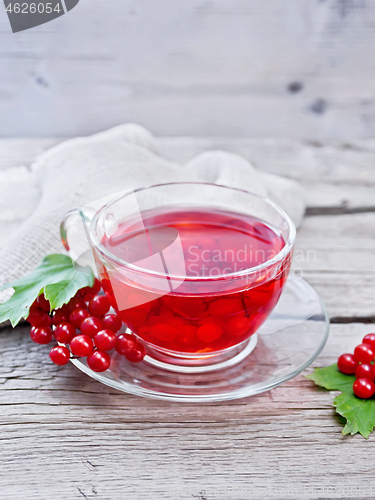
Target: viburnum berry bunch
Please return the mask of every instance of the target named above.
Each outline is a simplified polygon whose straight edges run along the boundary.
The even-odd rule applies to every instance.
[[[100,282],[96,279],[93,287],[85,287],[79,290],[73,298],[59,309],[51,310],[49,301],[41,293],[32,305],[27,320],[31,325],[30,335],[32,340],[39,344],[49,344],[53,339],[59,343],[50,350],[50,358],[56,364],[61,366],[67,364],[71,357],[87,357],[87,364],[94,372],[102,372],[108,369],[111,363],[111,358],[108,352],[114,349],[132,362],[141,362],[145,355],[144,347],[133,334],[118,333],[123,324],[121,318],[116,314],[110,312],[110,304],[106,296],[100,294],[101,288]]]
[[[339,370],[343,373],[349,375],[355,375],[356,379],[353,384],[353,391],[356,396],[363,399],[371,398],[375,393],[375,363],[375,333],[370,333],[363,338],[362,343],[357,346],[354,350],[354,354],[346,353],[341,355],[338,359],[337,365]]]

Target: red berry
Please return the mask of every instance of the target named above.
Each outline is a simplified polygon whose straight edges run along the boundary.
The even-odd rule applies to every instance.
[[[223,332],[220,326],[216,324],[212,323],[206,323],[198,328],[197,333],[198,338],[203,341],[206,342],[211,342],[216,340],[221,337],[221,336]]]
[[[94,338],[96,334],[100,331],[104,329],[101,319],[91,316],[85,319],[81,324],[80,329],[83,334],[87,335],[92,338]]]
[[[368,344],[374,349],[375,349],[375,333],[369,333],[371,334],[367,334],[363,339],[362,342]]]
[[[27,318],[27,321],[33,326],[37,327],[48,326],[48,328],[51,324],[51,319],[48,314],[47,314],[40,309],[36,309],[34,308]]]
[[[70,357],[70,353],[69,349],[64,346],[54,346],[56,347],[52,348],[49,354],[51,360],[56,364],[61,366],[66,365],[69,361]]]
[[[354,356],[357,362],[365,363],[369,363],[374,360],[375,356],[375,351],[369,344],[363,343],[357,346],[354,351]]]
[[[38,326],[46,326],[50,327],[51,325],[51,318],[46,312],[43,318],[42,323]]]
[[[55,326],[57,326],[62,323],[67,322],[68,322],[69,318],[69,314],[65,311],[61,309],[57,309],[53,311],[52,316],[52,324]]]
[[[75,309],[87,309],[87,306],[85,302],[82,298],[76,296],[71,299],[67,305],[67,308],[69,312],[71,312]]]
[[[117,352],[123,355],[126,355],[134,349],[137,343],[137,341],[133,334],[120,334],[117,338],[116,344],[115,348]]]
[[[87,361],[88,366],[94,371],[97,372],[102,372],[108,369],[110,365],[111,361],[111,359],[109,355],[105,352],[99,350],[95,350],[88,356]]]
[[[355,373],[355,377],[358,379],[359,378],[366,378],[374,381],[375,377],[373,371],[373,365],[364,363],[357,366]]]
[[[58,342],[66,344],[70,343],[73,338],[74,338],[76,334],[76,329],[71,323],[65,322],[57,326],[57,327],[54,332],[54,336],[57,342]]]
[[[226,299],[222,298],[217,300],[210,302],[208,309],[213,316],[228,316],[236,313],[240,313],[244,311],[244,306],[240,299]]]
[[[69,319],[70,323],[72,323],[74,327],[80,329],[82,323],[86,318],[90,317],[90,313],[85,309],[74,309],[70,314]]]
[[[95,278],[94,284],[92,288],[90,289],[96,294],[100,293],[99,292],[102,288],[101,281],[100,283],[99,279]]]
[[[126,357],[129,361],[134,362],[138,362],[142,361],[146,354],[145,349],[143,345],[137,342],[133,350],[126,354]]]
[[[373,396],[375,392],[375,385],[373,381],[366,378],[359,378],[354,382],[353,387],[353,391],[356,396],[360,398],[365,399],[369,398]]]
[[[244,315],[237,315],[231,318],[226,325],[226,330],[229,335],[234,336],[238,336],[246,334],[250,329],[252,324],[252,320]]]
[[[339,371],[345,374],[354,374],[358,364],[353,354],[345,353],[347,354],[342,354],[338,359],[337,363]]]
[[[41,344],[47,344],[51,342],[52,338],[53,337],[51,328],[47,326],[42,326],[44,327],[33,327],[30,332],[30,336],[32,340],[36,343]]]
[[[108,329],[113,331],[115,334],[121,328],[122,324],[120,317],[114,314],[106,314],[102,319],[102,321],[104,329]]]
[[[40,309],[45,312],[48,313],[50,312],[50,304],[48,300],[44,297],[44,294],[42,294],[38,296],[37,301],[36,301]]]
[[[96,346],[99,350],[105,351],[109,351],[115,347],[116,346],[117,338],[115,334],[115,333],[108,329],[104,329],[95,335],[94,341]]]
[[[82,335],[75,336],[72,340],[70,344],[70,347],[73,354],[80,357],[87,356],[92,352],[94,348],[94,344],[92,339],[89,336],[80,334]]]
[[[180,336],[180,341],[185,344],[193,343],[196,339],[197,328],[191,325],[184,325],[181,327]]]
[[[41,309],[38,304],[37,301],[37,299],[36,298],[30,307],[29,311],[29,315],[30,314],[37,311],[40,312],[41,310]]]
[[[178,330],[171,325],[163,322],[164,323],[158,323],[152,326],[151,332],[153,336],[154,336],[160,340],[164,341],[168,341],[172,340],[177,336],[178,332]]]
[[[92,316],[101,317],[105,315],[109,310],[110,308],[110,304],[106,296],[102,295],[96,295],[90,300],[89,305],[89,310]]]
[[[57,309],[69,315],[71,311],[69,309],[68,304],[64,304],[60,309]]]
[[[100,292],[101,288],[101,284],[100,282],[96,277],[95,280],[93,287],[85,287],[80,290],[79,291],[79,295],[84,298],[85,301],[89,300],[94,296]]]

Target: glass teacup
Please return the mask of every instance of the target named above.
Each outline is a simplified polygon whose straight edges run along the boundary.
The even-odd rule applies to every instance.
[[[69,213],[62,224],[63,242],[73,258],[80,263],[92,253],[94,259],[91,263],[112,306],[131,331],[144,344],[147,355],[144,361],[174,371],[204,371],[234,364],[250,353],[256,344],[256,333],[278,302],[288,276],[296,234],[294,224],[285,212],[270,200],[243,190],[213,184],[197,183],[170,183],[143,188],[110,197]]]

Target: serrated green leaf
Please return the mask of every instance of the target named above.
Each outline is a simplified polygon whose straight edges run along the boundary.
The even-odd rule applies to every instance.
[[[343,391],[348,390],[352,391],[352,388],[355,378],[354,376],[346,375],[340,372],[337,367],[336,363],[324,368],[316,368],[312,374],[305,377],[313,381],[318,385],[323,387],[329,390],[336,390]]]
[[[367,439],[375,426],[375,399],[361,399],[356,397],[351,388],[351,394],[349,391],[345,391],[334,399],[334,406],[336,407],[336,411],[345,418],[346,418],[347,422],[342,432],[344,435],[349,434],[353,435],[359,433]]]
[[[361,399],[355,396],[353,392],[354,375],[347,375],[340,372],[336,363],[324,368],[318,368],[310,375],[305,376],[319,385],[329,390],[336,390],[342,393],[335,398],[333,403],[337,412],[346,419],[346,424],[342,432],[344,435],[349,434],[353,435],[359,433],[367,439],[375,426],[375,399]]]
[[[2,286],[0,290],[8,288],[14,288],[14,293],[9,300],[0,305],[0,323],[7,320],[11,321],[12,326],[16,326],[22,318],[27,318],[30,307],[37,297],[43,292],[46,297],[51,303],[51,308],[57,308],[68,302],[80,288],[87,286],[93,286],[95,278],[90,267],[80,268],[74,265],[73,260],[68,256],[61,254],[50,254],[43,258],[36,268],[32,273],[13,282]]]

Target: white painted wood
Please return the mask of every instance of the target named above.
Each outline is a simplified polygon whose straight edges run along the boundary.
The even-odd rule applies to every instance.
[[[303,225],[298,234],[294,259],[294,272],[299,272],[318,290],[326,304],[330,315],[334,317],[352,317],[375,316],[375,305],[373,299],[375,272],[375,262],[374,258],[375,246],[375,213],[361,213],[359,214],[309,217],[305,218]]]
[[[374,70],[374,34],[375,6],[373,2],[362,0],[251,0],[178,0],[110,0],[82,0],[70,13],[45,25],[17,34],[12,34],[4,7],[0,11],[0,136],[69,136],[94,132],[126,121],[140,122],[159,135],[284,137],[321,139],[338,138],[346,140],[374,137],[375,127]]]

